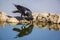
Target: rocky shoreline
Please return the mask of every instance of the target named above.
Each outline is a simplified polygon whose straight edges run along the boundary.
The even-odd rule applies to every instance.
[[[52,13],[32,13],[33,18],[33,22],[35,21],[42,22],[46,22],[54,24],[53,23],[57,24],[55,23],[60,24],[60,15]],[[0,12],[0,21],[13,22],[22,22],[20,21],[25,22],[31,22],[26,20],[25,19],[18,16],[9,16],[5,14],[7,13],[3,12]]]

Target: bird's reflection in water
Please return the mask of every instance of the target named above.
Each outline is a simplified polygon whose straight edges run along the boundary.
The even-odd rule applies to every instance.
[[[27,24],[22,26],[21,29],[17,28],[13,28],[13,30],[19,32],[17,36],[18,37],[22,37],[26,35],[28,35],[32,32],[33,26],[33,24],[28,24],[30,23]],[[26,27],[27,26],[29,27]]]
[[[50,30],[60,30],[60,24],[54,24],[41,22],[33,22],[33,24],[29,23],[30,22],[24,22],[20,23],[7,23],[11,26],[22,25],[24,26],[24,30],[26,26],[30,26],[28,27],[29,29],[32,24],[33,26],[34,27],[38,27],[42,29],[42,28],[45,29],[43,28],[48,28]],[[5,28],[6,22],[0,22],[0,27],[1,27]]]
[[[21,28],[13,28],[13,30],[19,32],[16,37],[22,37],[28,35],[32,32],[34,26],[35,28],[38,27],[41,29],[43,28],[44,29],[49,28],[47,29],[56,31],[60,30],[60,24],[54,24],[41,22],[35,22],[31,23],[27,22],[24,22],[20,23],[7,23],[11,26],[20,25],[22,25]],[[0,22],[0,28],[2,26],[4,28],[6,24],[6,22]]]

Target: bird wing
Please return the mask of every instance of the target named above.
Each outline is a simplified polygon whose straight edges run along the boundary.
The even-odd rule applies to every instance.
[[[31,11],[31,10],[23,6],[19,5],[15,5],[16,8],[21,11],[24,10],[26,10]]]
[[[16,10],[14,11],[12,12],[14,13],[21,13],[17,10]]]

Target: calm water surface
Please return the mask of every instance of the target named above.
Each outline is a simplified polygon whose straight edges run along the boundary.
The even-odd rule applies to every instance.
[[[42,22],[36,23],[31,24],[29,23],[12,23],[0,22],[0,40],[60,40],[60,25],[59,24],[55,24],[41,23]]]

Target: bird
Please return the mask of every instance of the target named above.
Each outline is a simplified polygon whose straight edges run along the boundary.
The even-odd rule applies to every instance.
[[[18,9],[12,12],[15,13],[20,13],[21,15],[21,19],[22,17],[23,16],[24,16],[26,20],[33,20],[33,18],[31,10],[23,6],[14,4],[14,6]]]

